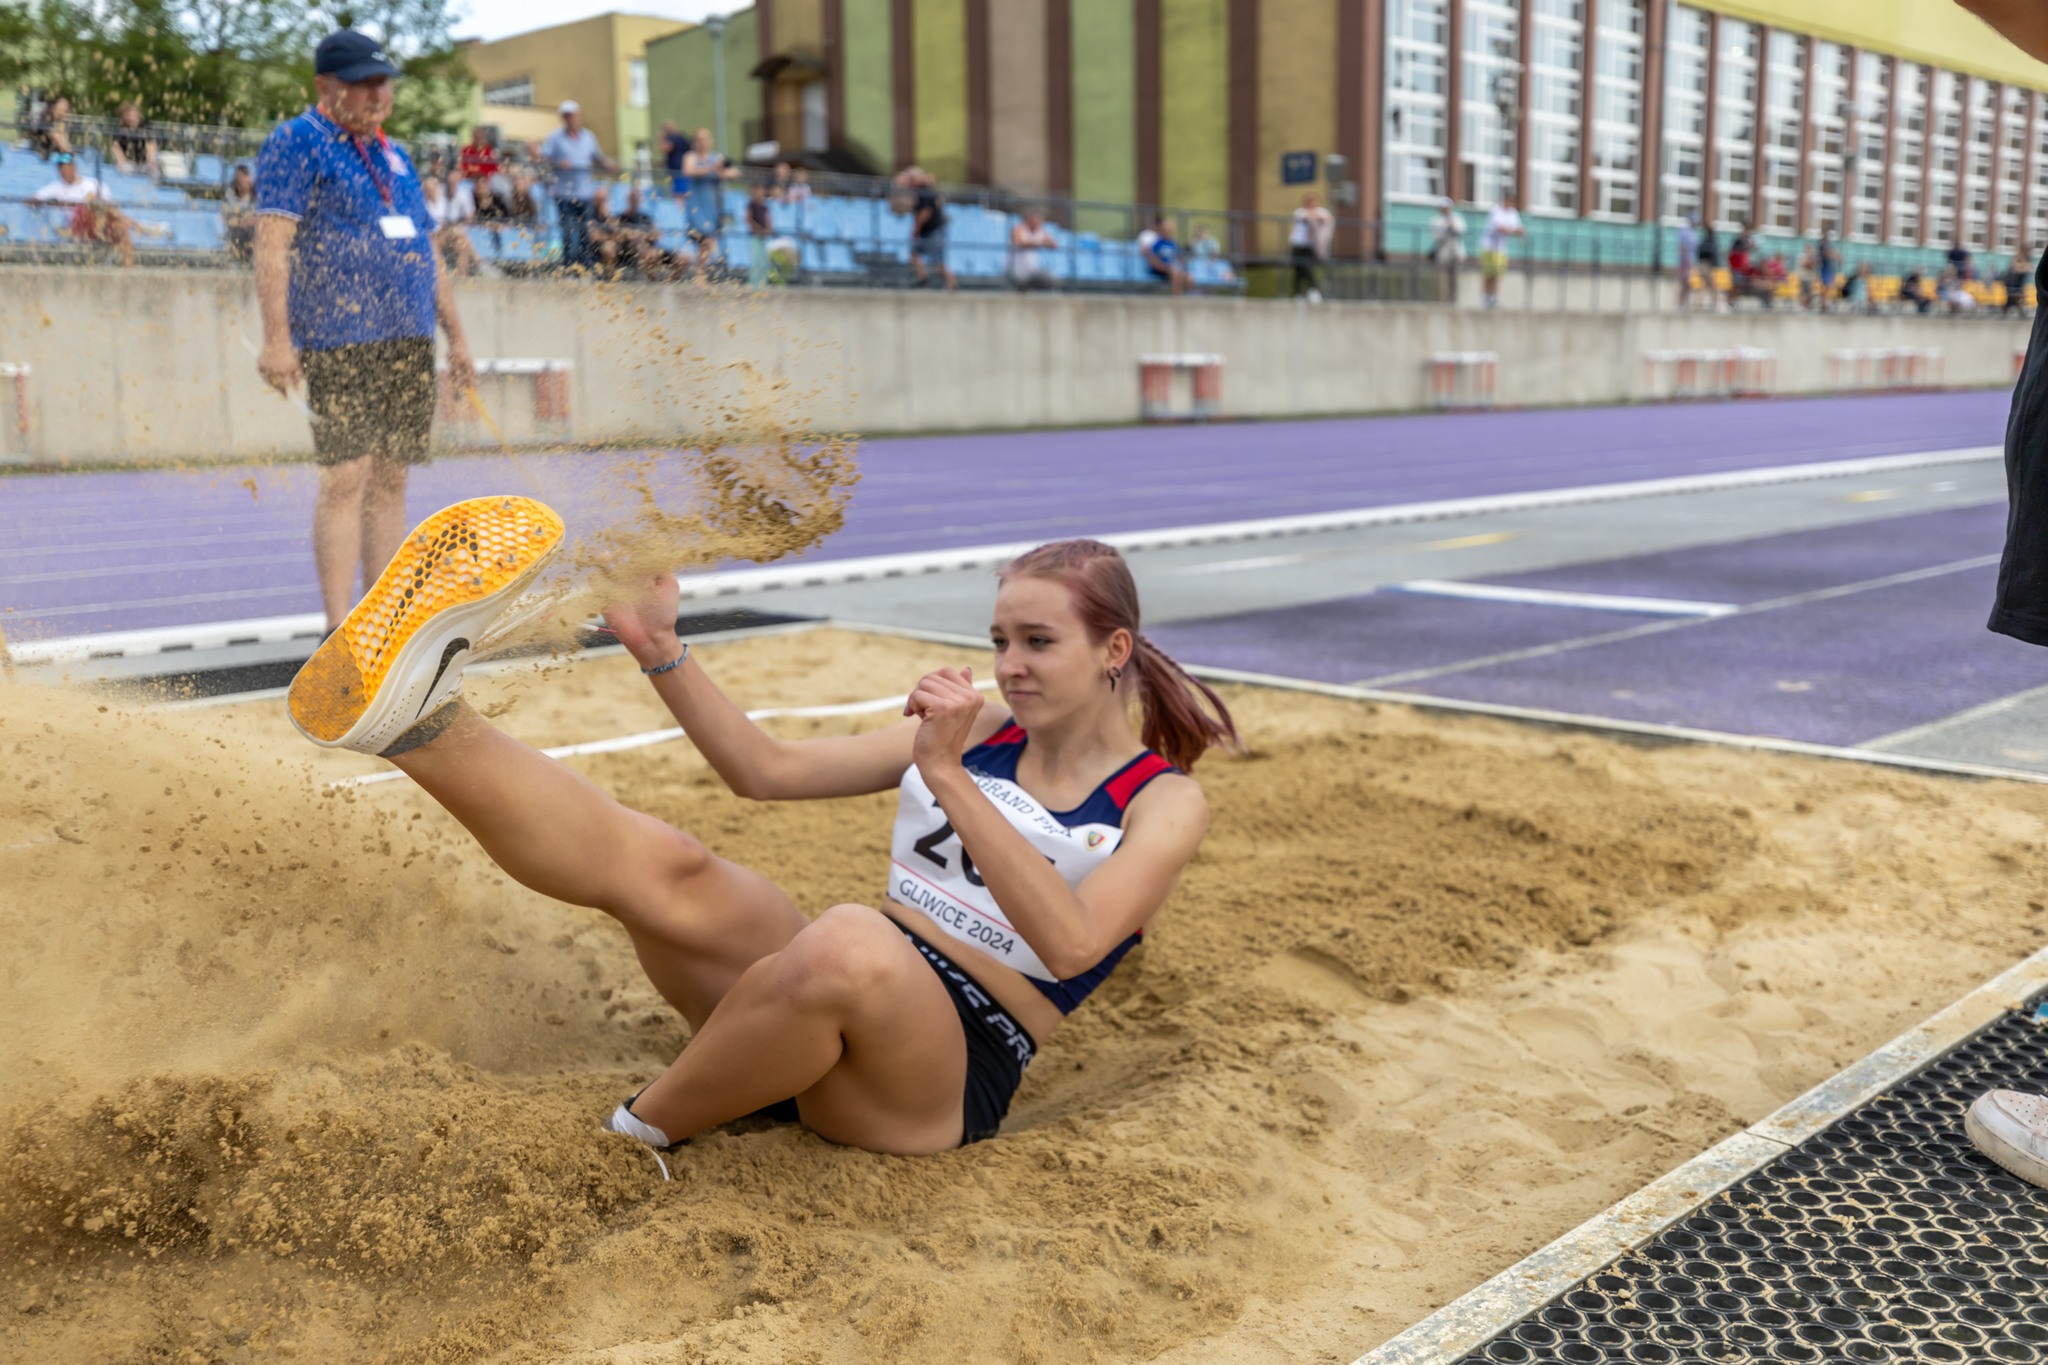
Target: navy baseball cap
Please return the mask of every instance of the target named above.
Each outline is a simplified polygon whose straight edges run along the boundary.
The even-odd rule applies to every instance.
[[[386,56],[380,43],[368,36],[350,29],[342,29],[321,40],[315,51],[315,74],[334,77],[346,83],[360,82],[376,76],[397,77],[400,73]]]

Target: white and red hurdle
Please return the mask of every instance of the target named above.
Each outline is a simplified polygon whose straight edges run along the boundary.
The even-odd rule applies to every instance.
[[[480,400],[489,406],[484,412],[450,382],[446,369],[441,370],[440,399],[442,426],[439,443],[450,448],[494,447],[502,443],[562,443],[573,439],[573,362],[567,359],[539,358],[479,358],[474,361]],[[526,405],[508,401],[524,388],[531,395]]]
[[[1737,348],[1653,350],[1644,353],[1644,396],[1654,400],[1751,397],[1764,396],[1776,390],[1776,351],[1767,348],[1741,347]]]
[[[1839,391],[1868,390],[1904,390],[1938,388],[1944,384],[1944,351],[1935,347],[1889,347],[1833,350],[1828,355],[1830,387]]]
[[[1224,357],[1211,353],[1152,353],[1139,356],[1141,407],[1141,420],[1148,422],[1205,421],[1220,417]],[[1177,394],[1184,386],[1189,397],[1184,407],[1176,400]],[[1184,375],[1188,378],[1185,387],[1179,380]]]
[[[1428,361],[1431,405],[1437,409],[1489,408],[1493,406],[1497,387],[1498,353],[1491,351],[1433,352]]]

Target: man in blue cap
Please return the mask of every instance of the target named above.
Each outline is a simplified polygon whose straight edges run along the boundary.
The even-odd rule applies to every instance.
[[[344,28],[320,41],[315,54],[317,104],[268,135],[257,161],[255,267],[264,336],[258,367],[264,381],[285,394],[305,382],[321,476],[314,517],[314,557],[329,627],[339,624],[358,598],[357,569],[366,589],[400,546],[408,526],[404,500],[408,467],[426,462],[436,393],[434,339],[436,321],[447,335],[450,381],[461,391],[474,383],[474,369],[447,275],[432,244],[434,222],[407,154],[383,134],[398,71],[373,38]]]

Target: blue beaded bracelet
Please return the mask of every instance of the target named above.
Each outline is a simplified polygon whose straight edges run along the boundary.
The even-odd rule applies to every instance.
[[[644,675],[653,676],[667,673],[681,666],[689,658],[690,646],[689,642],[684,642],[683,653],[676,659],[668,663],[654,668],[641,670]]]

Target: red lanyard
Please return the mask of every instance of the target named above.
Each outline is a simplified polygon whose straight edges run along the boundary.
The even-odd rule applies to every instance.
[[[387,209],[393,208],[392,192],[383,179],[379,177],[368,149],[362,139],[350,133],[350,141],[358,152]],[[377,135],[380,147],[389,158],[389,141],[380,129]]]

